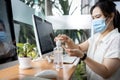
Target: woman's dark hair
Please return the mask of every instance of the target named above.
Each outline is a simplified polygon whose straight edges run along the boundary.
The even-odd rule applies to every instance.
[[[106,17],[111,16],[112,13],[116,14],[115,15],[113,21],[114,28],[118,28],[118,29],[120,33],[120,13],[119,13],[117,9],[116,11],[116,5],[113,1],[109,0],[100,0],[91,8],[90,12],[92,15],[93,10],[95,7],[99,7],[103,13],[104,16]]]
[[[5,26],[3,21],[0,19],[0,23],[3,27],[5,31]]]

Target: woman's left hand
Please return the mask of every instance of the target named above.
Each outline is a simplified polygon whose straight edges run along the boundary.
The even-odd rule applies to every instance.
[[[66,52],[71,56],[73,56],[80,57],[80,58],[84,56],[82,55],[84,55],[82,51],[78,49],[65,49]]]

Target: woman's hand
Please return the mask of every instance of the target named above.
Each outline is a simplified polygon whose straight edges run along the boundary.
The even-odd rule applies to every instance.
[[[68,49],[64,48],[67,53],[71,56],[74,56],[82,58],[84,54],[83,53],[81,50],[77,49]]]
[[[75,49],[79,48],[78,45],[75,44],[71,38],[64,34],[60,34],[56,37],[55,37],[54,41],[61,40],[63,44],[64,42],[65,46],[65,47],[73,49],[77,48]]]
[[[55,36],[55,40],[54,38],[55,41],[60,40],[64,43],[68,43],[70,39],[67,35],[63,34],[59,34],[56,38]]]

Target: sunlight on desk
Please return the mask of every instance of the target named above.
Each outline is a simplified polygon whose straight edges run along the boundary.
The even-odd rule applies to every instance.
[[[41,60],[33,62],[32,63],[32,68],[30,69],[19,69],[19,65],[18,64],[4,69],[0,70],[0,80],[22,80],[27,77],[34,77],[34,75],[38,72],[42,71],[43,70],[52,69],[50,70],[55,70],[55,68],[53,64],[54,63],[48,63],[48,61],[46,60]],[[70,64],[64,64],[63,67],[63,69],[58,70],[58,74],[57,79],[51,79],[54,80],[70,80],[76,68],[76,65]],[[78,59],[77,64],[79,61]]]

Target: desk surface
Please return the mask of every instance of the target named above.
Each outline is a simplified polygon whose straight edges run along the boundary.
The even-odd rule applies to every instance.
[[[33,75],[40,71],[44,70],[49,69],[55,70],[54,65],[52,63],[48,63],[48,61],[44,60],[38,60],[40,61],[32,62],[32,68],[30,69],[19,69],[19,65],[17,64],[13,66],[3,69],[0,70],[0,80],[22,80],[22,78],[29,76],[35,76]],[[69,79],[73,76],[72,75],[74,72],[76,68],[76,66],[79,61],[79,59],[78,59],[72,64],[65,64],[63,65],[63,69],[61,69],[58,71],[58,75],[57,80],[71,80]]]

